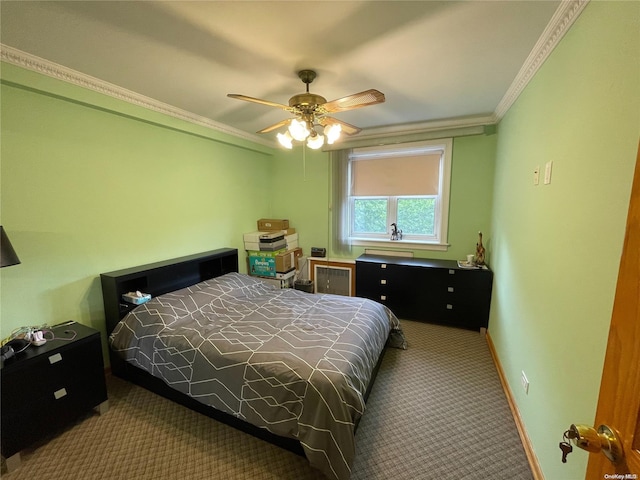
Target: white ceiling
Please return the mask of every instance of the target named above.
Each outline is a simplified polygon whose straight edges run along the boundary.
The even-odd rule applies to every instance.
[[[288,116],[283,110],[227,98],[226,93],[237,93],[286,104],[290,96],[305,91],[296,71],[308,67],[319,73],[310,90],[330,100],[371,88],[380,89],[386,96],[386,103],[334,115],[339,119],[371,131],[390,126],[496,116],[495,112],[560,5],[560,0],[452,1],[131,1],[107,2],[93,1],[1,1],[0,41],[3,45],[25,52],[207,119],[251,134]]]

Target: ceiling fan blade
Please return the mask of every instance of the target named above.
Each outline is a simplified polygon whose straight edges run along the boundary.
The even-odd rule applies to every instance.
[[[342,127],[342,132],[348,135],[353,135],[358,133],[362,130],[355,126],[342,121],[332,117],[323,117],[318,119],[318,123],[323,126],[327,126],[333,124],[338,124]]]
[[[286,119],[275,124],[267,127],[255,133],[268,133],[272,131],[282,127],[287,126],[290,124],[292,119]]]
[[[385,97],[383,93],[375,89],[372,89],[327,102],[318,107],[327,113],[341,112],[357,108],[382,103],[385,101]]]
[[[245,101],[261,104],[268,106],[276,107],[288,111],[292,111],[292,108],[286,105],[273,102],[256,98],[238,94],[227,94],[228,97]]]

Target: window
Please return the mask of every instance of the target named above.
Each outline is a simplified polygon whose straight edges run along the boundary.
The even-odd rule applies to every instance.
[[[391,237],[394,223],[402,234],[401,243],[421,244],[425,248],[446,249],[447,235],[449,190],[451,163],[451,139],[444,140],[355,149],[349,154],[348,173],[348,193],[349,239],[353,245],[367,245],[382,242],[396,242]]]

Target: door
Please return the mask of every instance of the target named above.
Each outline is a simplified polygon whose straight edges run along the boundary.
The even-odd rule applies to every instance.
[[[587,480],[601,480],[605,478],[617,478],[640,479],[640,147],[635,169],[624,243],[619,272],[599,399],[594,426],[607,425],[618,432],[624,451],[624,461],[614,466],[603,454],[591,454],[588,462],[587,473]],[[628,474],[617,477],[611,474]]]

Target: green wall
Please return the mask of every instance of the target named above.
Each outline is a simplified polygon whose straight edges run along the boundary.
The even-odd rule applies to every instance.
[[[1,220],[21,260],[21,264],[0,270],[1,290],[1,335],[4,339],[15,328],[28,325],[55,324],[70,319],[104,330],[104,318],[99,273],[228,246],[243,250],[242,233],[255,230],[258,217],[270,216],[271,180],[274,160],[271,149],[188,123],[32,72],[3,63],[1,99],[2,142],[1,149]],[[247,268],[241,260],[240,269]]]
[[[300,146],[295,146],[292,150],[283,152],[274,164],[271,199],[274,213],[277,218],[289,218],[291,226],[295,228],[299,236],[299,244],[305,255],[310,255],[310,247],[327,247],[329,243],[328,230],[329,214],[328,210],[329,200],[329,163],[328,154],[320,151],[305,150]]]
[[[562,465],[558,443],[571,423],[593,424],[614,296],[640,128],[640,2],[596,2],[592,0],[499,125],[494,198],[491,255],[495,281],[489,331],[546,479],[584,479],[588,453],[576,449]],[[533,171],[539,164],[544,172],[545,162],[553,161],[551,184],[533,186]],[[524,370],[531,384],[526,396],[519,381]]]

